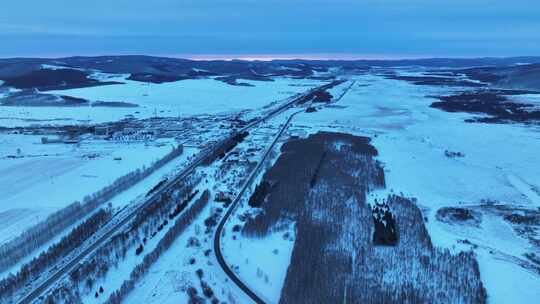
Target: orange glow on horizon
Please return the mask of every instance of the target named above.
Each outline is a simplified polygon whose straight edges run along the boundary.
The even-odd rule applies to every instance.
[[[363,55],[355,54],[235,54],[237,55],[229,54],[186,54],[184,55],[173,55],[172,57],[203,61],[212,60],[235,60],[258,61],[287,60],[299,59],[304,60],[389,60],[408,59],[433,58],[430,56],[399,56],[393,55],[371,54],[361,54]]]

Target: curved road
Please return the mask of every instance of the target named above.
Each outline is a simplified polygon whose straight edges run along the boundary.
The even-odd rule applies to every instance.
[[[295,115],[303,111],[303,110],[294,113],[290,116],[274,139],[272,143],[266,151],[263,156],[246,181],[219,224],[214,235],[214,251],[219,264],[227,275],[235,284],[257,304],[265,304],[266,302],[262,299],[239,279],[236,275],[230,268],[224,259],[221,250],[221,244],[220,246],[222,232],[227,221],[236,208],[244,193],[256,177],[259,170],[282,134],[287,128]]]

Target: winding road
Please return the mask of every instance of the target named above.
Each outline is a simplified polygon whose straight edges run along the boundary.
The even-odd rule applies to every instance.
[[[238,193],[238,194],[221,220],[214,234],[214,250],[216,258],[221,267],[230,279],[247,295],[257,304],[264,304],[266,302],[240,280],[236,274],[230,269],[223,256],[221,249],[221,237],[225,225],[228,220],[238,205],[244,194],[258,174],[265,161],[277,142],[283,133],[288,127],[293,117],[303,111],[299,111],[292,114],[288,119],[275,137],[272,143],[267,149],[255,168],[252,171],[250,175]]]

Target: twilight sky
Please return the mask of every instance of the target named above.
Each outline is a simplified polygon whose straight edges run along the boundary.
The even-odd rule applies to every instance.
[[[122,54],[141,54],[204,58],[235,57],[375,58],[450,57],[540,55],[540,0],[265,0],[96,0],[88,1],[66,0],[9,0],[2,3],[0,13],[0,57],[37,56],[51,57],[77,55]]]

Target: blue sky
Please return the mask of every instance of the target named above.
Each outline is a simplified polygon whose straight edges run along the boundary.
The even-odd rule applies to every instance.
[[[74,55],[125,54],[142,54],[187,57],[323,57],[364,58],[515,56],[520,55],[540,55],[540,1],[534,0],[296,0],[231,0],[227,1],[217,0],[94,0],[90,1],[58,0],[39,1],[33,0],[3,1],[0,13],[0,57],[29,56],[44,56],[49,57]]]

